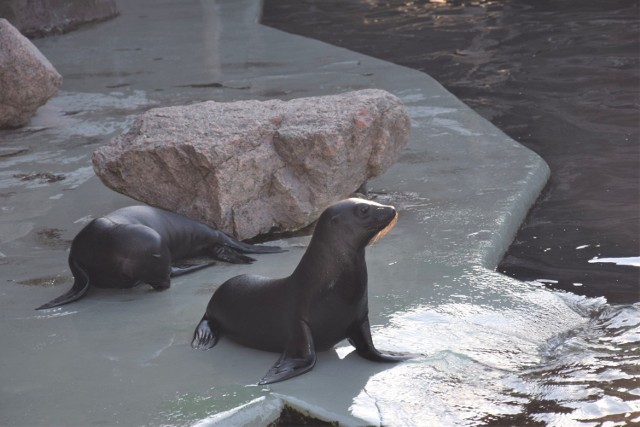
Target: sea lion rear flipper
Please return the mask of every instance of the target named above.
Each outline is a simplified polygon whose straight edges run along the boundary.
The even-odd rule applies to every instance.
[[[213,256],[216,259],[227,262],[237,264],[249,264],[255,261],[255,259],[242,254],[235,249],[228,246],[219,246],[215,248]]]
[[[194,331],[194,335],[193,339],[191,343],[192,348],[200,350],[207,350],[215,346],[218,340],[219,336],[215,327],[215,324],[211,325],[209,321],[205,315]]]
[[[81,298],[85,295],[89,288],[90,283],[88,274],[81,268],[77,264],[71,256],[69,258],[69,265],[73,275],[74,275],[74,283],[72,287],[69,291],[47,303],[35,309],[40,310],[48,309],[63,305],[77,300]]]
[[[261,385],[273,383],[285,380],[302,374],[309,371],[314,367],[316,360],[316,355],[310,328],[307,323],[301,320],[297,324],[293,326],[286,348],[278,360],[262,379],[258,384]]]
[[[368,315],[362,321],[354,325],[349,331],[348,340],[356,349],[357,353],[362,357],[369,360],[379,362],[398,362],[410,359],[416,356],[398,354],[382,353],[375,348],[372,340]]]
[[[241,251],[245,253],[263,254],[276,253],[286,252],[286,250],[278,246],[266,245],[257,245],[240,241],[233,238],[227,235],[220,231],[216,230],[219,233],[218,238],[221,243],[233,249]]]

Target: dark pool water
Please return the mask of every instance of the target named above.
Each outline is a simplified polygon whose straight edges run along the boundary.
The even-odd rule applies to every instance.
[[[440,82],[450,91],[513,138],[541,155],[552,168],[550,183],[532,209],[497,270],[523,280],[537,280],[549,286],[589,296],[603,296],[615,304],[640,301],[640,267],[630,265],[640,254],[640,5],[637,0],[507,0],[501,1],[265,0],[263,23],[285,31],[306,36],[426,72]],[[593,262],[603,258],[615,258],[618,262]]]

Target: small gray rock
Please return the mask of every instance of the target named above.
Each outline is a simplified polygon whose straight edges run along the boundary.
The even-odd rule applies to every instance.
[[[212,101],[186,106],[151,109],[137,118],[130,130],[94,152],[93,163],[97,175],[112,189],[149,204],[177,212],[213,226],[243,240],[264,233],[296,230],[313,222],[328,205],[351,194],[369,179],[383,173],[397,160],[409,137],[410,119],[400,100],[388,92],[371,89],[331,96],[295,99],[287,102],[278,100],[220,103]]]
[[[6,20],[0,18],[0,128],[13,128],[25,125],[31,118],[39,107],[43,105],[55,94],[62,83],[62,78],[52,65],[35,46]]]

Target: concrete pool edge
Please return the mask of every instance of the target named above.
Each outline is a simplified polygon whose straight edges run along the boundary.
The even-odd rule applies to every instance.
[[[398,73],[397,79],[404,73],[411,75],[423,75],[423,84],[426,89],[436,87],[450,98],[448,104],[471,116],[475,125],[484,128],[493,128],[493,134],[498,144],[504,144],[503,150],[512,150],[521,154],[522,167],[527,170],[527,176],[520,186],[509,199],[509,205],[498,215],[504,226],[488,246],[480,264],[491,271],[496,268],[525,219],[530,209],[541,194],[549,179],[551,171],[544,159],[527,147],[514,140],[499,129],[488,120],[481,116],[445,88],[438,82],[426,73],[355,52],[317,40],[293,34],[262,24],[262,11],[265,0],[258,0],[259,6],[256,10],[255,23],[259,25],[289,37],[323,45],[338,51],[350,53],[354,62],[346,61],[340,63],[340,67],[348,68],[355,63],[365,58],[373,63],[383,63],[388,65],[389,69],[384,71],[390,76],[395,74],[396,69]],[[395,93],[387,82],[378,87]],[[412,123],[419,119],[412,115]]]
[[[413,307],[414,300],[429,300],[431,290],[414,287],[401,296],[400,308],[387,308],[386,294],[403,292],[404,278],[397,271],[415,269],[425,283],[460,279],[474,269],[493,270],[550,174],[545,162],[479,116],[426,74],[298,36],[291,35],[256,23],[259,1],[247,0],[225,4],[218,1],[208,17],[222,26],[215,47],[206,45],[209,35],[204,28],[203,46],[192,40],[180,41],[190,24],[159,7],[151,9],[152,2],[140,1],[123,6],[123,17],[76,33],[36,42],[67,78],[61,99],[78,105],[51,104],[43,109],[60,108],[63,116],[74,118],[89,93],[102,90],[112,97],[116,79],[124,78],[134,95],[143,92],[140,108],[189,102],[208,97],[218,99],[264,99],[323,95],[368,87],[382,88],[400,97],[409,109],[413,125],[412,139],[399,162],[369,184],[373,196],[398,205],[402,212],[399,224],[370,254],[371,312],[376,324],[386,324],[390,311]],[[43,402],[44,417],[49,415],[38,389],[68,384],[60,377],[90,370],[69,393],[69,399],[90,400],[91,373],[118,374],[140,387],[135,391],[150,395],[137,402],[141,408],[155,408],[158,400],[182,388],[205,394],[208,384],[237,386],[257,380],[275,355],[264,356],[243,348],[224,347],[203,356],[187,348],[189,336],[209,295],[211,284],[219,284],[227,274],[245,270],[225,267],[180,280],[168,293],[119,298],[109,294],[81,301],[53,319],[25,319],[38,304],[58,295],[62,287],[20,289],[2,306],[12,326],[29,332],[32,340],[47,347],[46,363],[54,372],[51,379],[42,376],[28,386],[22,383],[26,379],[7,378],[6,384],[16,381],[22,405]],[[304,376],[270,387],[264,400],[224,397],[226,411],[206,418],[201,422],[242,424],[242,414],[250,409],[270,417],[286,403],[322,418],[332,418],[347,426],[367,423],[348,409],[360,386],[377,369],[364,362],[324,355],[316,368]],[[107,189],[94,177],[65,193],[51,185],[42,205],[52,205],[33,221],[50,227],[75,221],[87,211],[97,213],[132,201]],[[211,82],[213,78],[195,56],[181,62],[180,74],[169,65],[156,66],[155,57],[173,58],[172,45],[195,52],[217,49],[222,89],[183,89],[185,84]],[[25,253],[14,257],[28,279],[33,274],[50,274],[49,266],[40,259],[59,259],[58,267],[66,271],[65,250],[46,248],[33,257],[27,241]],[[117,53],[113,64],[98,61],[105,51],[87,48],[83,43],[98,45],[95,40],[104,40],[115,31],[122,37],[109,47]],[[37,360],[29,345],[10,331],[3,354],[25,354],[25,360]],[[285,274],[296,261],[293,253],[278,266],[270,266],[265,257],[246,271]],[[105,413],[112,414],[119,398],[116,380],[107,375],[103,380]],[[99,319],[117,323],[112,317],[120,315],[123,325],[152,325],[148,329],[103,331]],[[67,411],[57,423],[82,426],[82,415]],[[120,408],[113,422],[140,424],[134,415]],[[235,371],[220,356],[237,357],[248,366]],[[137,34],[131,24],[155,28],[148,39]],[[71,369],[63,362],[71,350],[81,361]],[[105,351],[92,345],[91,330],[104,340]],[[171,38],[157,40],[170,24],[176,25]],[[158,53],[146,44],[150,41],[170,51]],[[175,334],[164,347],[156,348],[171,332]],[[153,375],[159,376],[155,387],[145,385]],[[171,368],[185,371],[178,382]],[[153,19],[134,20],[144,12]],[[125,118],[119,116],[119,126],[126,128]],[[168,310],[174,316],[165,318],[161,311]],[[126,343],[137,334],[140,342]],[[96,70],[83,64],[95,62]],[[80,167],[86,168],[86,160],[79,160]],[[39,133],[59,132],[54,128]],[[36,365],[22,362],[28,368]]]

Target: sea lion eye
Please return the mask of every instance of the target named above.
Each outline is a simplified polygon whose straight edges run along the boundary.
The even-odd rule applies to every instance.
[[[365,204],[363,204],[359,206],[359,211],[361,214],[365,214],[368,213],[370,208],[369,205]]]

